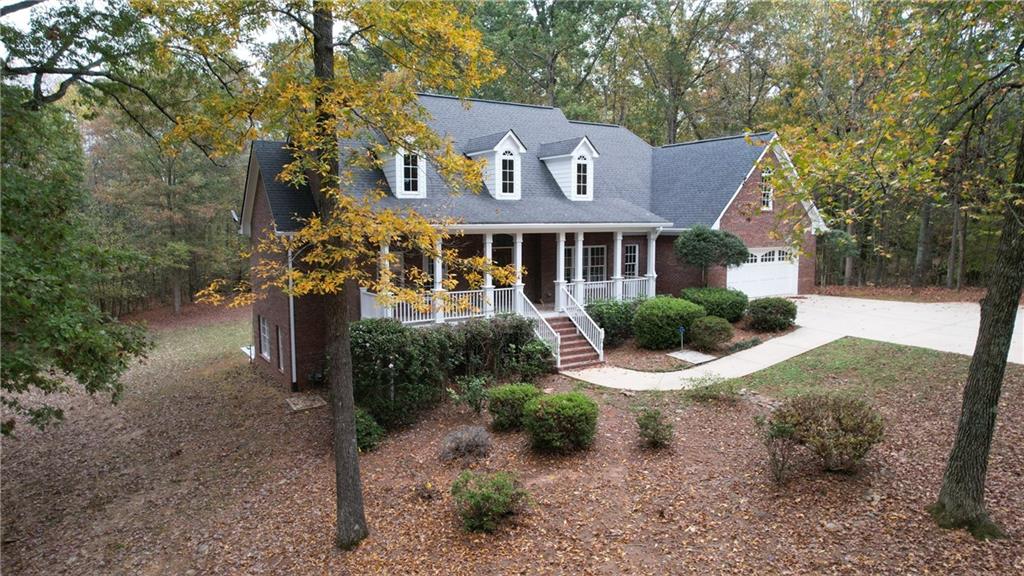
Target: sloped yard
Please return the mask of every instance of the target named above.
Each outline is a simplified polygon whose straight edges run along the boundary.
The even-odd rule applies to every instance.
[[[924,509],[936,492],[958,412],[960,383],[966,372],[966,357],[847,338],[741,380],[740,386],[774,397],[820,386],[857,391],[871,396],[886,418],[887,438],[856,476],[827,475],[803,460],[786,487],[776,488],[769,479],[752,418],[765,408],[751,394],[736,402],[693,403],[678,393],[623,395],[612,390],[583,389],[600,403],[598,437],[591,451],[568,457],[535,456],[520,433],[495,434],[495,450],[478,468],[514,470],[532,494],[532,507],[493,535],[466,535],[458,526],[447,490],[460,468],[437,461],[441,440],[455,426],[487,420],[447,405],[430,412],[417,426],[393,435],[361,461],[372,536],[353,553],[337,552],[332,546],[334,488],[327,412],[287,413],[283,391],[270,387],[251,372],[237,346],[248,341],[248,316],[243,312],[160,332],[160,347],[148,363],[130,373],[128,397],[117,408],[80,396],[69,401],[69,421],[58,430],[41,433],[23,429],[20,441],[3,440],[3,569],[5,574],[291,573],[476,574],[936,573],[940,574],[1015,573],[1024,569],[1024,368],[1012,365],[1008,371],[989,473],[989,509],[1012,538],[981,544],[963,533],[935,529]],[[657,452],[640,448],[631,410],[642,403],[659,405],[673,417],[677,433],[672,449]],[[553,375],[541,385],[567,391],[577,383]]]

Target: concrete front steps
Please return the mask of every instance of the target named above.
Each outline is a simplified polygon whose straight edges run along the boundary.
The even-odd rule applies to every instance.
[[[563,316],[546,318],[550,326],[559,334],[561,347],[560,351],[561,363],[560,370],[574,370],[602,363],[598,353],[578,330],[570,318]]]

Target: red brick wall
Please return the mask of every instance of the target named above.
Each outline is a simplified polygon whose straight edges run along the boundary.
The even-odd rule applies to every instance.
[[[741,188],[735,199],[727,208],[720,221],[720,228],[736,235],[750,248],[783,247],[788,245],[786,239],[787,225],[777,221],[778,212],[783,211],[777,198],[774,211],[762,211],[760,190],[761,176],[759,169],[755,169]],[[658,292],[677,294],[683,287],[700,286],[700,269],[684,266],[676,261],[672,248],[675,237],[664,235],[658,239],[657,267],[658,275]],[[802,253],[799,264],[798,292],[804,293],[813,291],[815,278],[815,261],[816,239],[808,230],[802,241]],[[720,266],[708,269],[708,285],[722,287],[726,286],[726,270]],[[804,224],[810,229],[808,217],[804,214]],[[774,156],[769,152],[769,158],[774,162]]]
[[[253,289],[258,296],[252,307],[252,342],[256,350],[253,366],[265,374],[274,381],[284,386],[290,386],[290,363],[291,353],[289,325],[288,299],[280,290],[262,285],[259,279],[252,277]],[[251,244],[253,251],[250,260],[252,267],[266,255],[258,254],[255,248],[259,241],[272,231],[272,219],[262,183],[258,182],[256,187],[252,215],[252,231]],[[268,318],[270,337],[269,361],[260,354],[259,316]],[[279,350],[284,371],[278,370]],[[280,336],[280,348],[278,344],[278,332]]]

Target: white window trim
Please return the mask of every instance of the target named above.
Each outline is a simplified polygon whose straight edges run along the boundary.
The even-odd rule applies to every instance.
[[[774,188],[770,181],[773,175],[772,167],[766,166],[761,169],[761,179],[759,189],[761,195],[760,202],[762,211],[772,211],[774,202]],[[765,201],[767,197],[767,204]]]
[[[283,374],[285,370],[284,363],[284,355],[283,342],[281,337],[281,333],[280,326],[275,325],[275,333],[277,344],[277,352],[278,356],[277,360],[278,370]]]
[[[521,154],[518,150],[511,147],[502,147],[495,155],[495,177],[494,188],[495,192],[494,197],[500,200],[517,200],[521,198],[521,191],[522,175],[521,177],[522,163]],[[512,191],[509,193],[504,192],[504,174],[503,163],[505,159],[511,159],[513,164],[512,177]]]
[[[593,200],[594,165],[592,156],[584,153],[574,156],[571,166],[572,182],[572,200],[583,201]],[[581,164],[586,166],[586,194],[578,194],[578,168]]]
[[[270,360],[270,345],[269,322],[265,316],[259,315],[258,317],[259,339],[259,355],[265,360],[269,362]]]
[[[639,277],[639,244],[623,244],[623,276],[626,278],[635,278]],[[629,270],[632,266],[632,272]]]
[[[395,195],[399,198],[426,198],[427,193],[426,178],[426,160],[423,155],[415,152],[410,152],[400,149],[396,155],[395,166]],[[405,186],[404,170],[405,166],[405,157],[407,153],[417,155],[417,190],[414,192],[405,192]]]
[[[583,246],[583,274],[584,282],[602,282],[608,280],[607,265],[607,246],[603,244],[595,244]],[[566,244],[563,257],[566,258],[565,267],[565,272],[567,281],[571,282],[575,281],[574,259],[574,245]],[[593,251],[599,247],[602,252],[602,263],[600,266],[590,265],[590,258]],[[593,268],[599,268],[602,272],[602,277],[599,279],[588,278]]]

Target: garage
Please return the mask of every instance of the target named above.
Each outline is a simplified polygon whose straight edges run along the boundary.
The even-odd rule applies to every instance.
[[[747,264],[727,269],[727,287],[745,292],[750,298],[769,296],[792,295],[798,293],[798,259],[789,248],[751,248]]]

